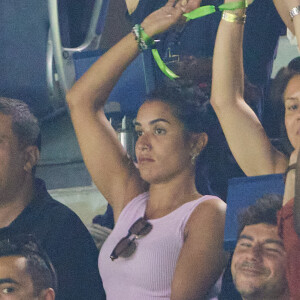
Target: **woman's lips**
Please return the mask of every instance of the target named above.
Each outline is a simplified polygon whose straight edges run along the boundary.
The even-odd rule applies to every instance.
[[[138,160],[139,165],[141,163],[150,162],[154,162],[154,160],[152,158],[148,157],[142,157],[138,158]]]

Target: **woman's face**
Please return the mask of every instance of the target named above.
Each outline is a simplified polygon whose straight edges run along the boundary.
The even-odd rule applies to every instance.
[[[295,75],[289,82],[284,93],[285,113],[285,124],[288,137],[294,149],[300,149],[300,75]]]
[[[141,176],[144,180],[150,183],[159,183],[166,182],[175,177],[187,171],[190,172],[191,168],[191,150],[190,143],[184,134],[184,126],[173,114],[169,105],[158,100],[156,101],[146,101],[140,108],[136,119],[135,130],[138,136],[135,149],[137,158],[138,166]]]

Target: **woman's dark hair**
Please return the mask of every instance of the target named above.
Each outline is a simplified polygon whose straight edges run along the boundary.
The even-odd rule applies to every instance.
[[[300,72],[300,56],[297,57],[293,59],[289,62],[288,67],[289,69],[294,70],[298,72]]]
[[[280,69],[275,77],[272,82],[270,92],[270,100],[273,105],[273,119],[278,124],[273,126],[278,126],[279,135],[282,141],[283,147],[283,152],[287,155],[289,155],[293,149],[293,148],[289,141],[286,130],[284,120],[285,116],[284,94],[290,80],[295,76],[300,74],[300,57],[299,57],[292,60],[287,67],[284,67]]]
[[[147,97],[147,101],[153,101],[158,100],[169,105],[174,115],[184,126],[185,131],[189,133],[194,133],[205,132],[205,125],[204,118],[208,101],[207,97],[200,89],[200,88],[194,85],[188,85],[178,84],[178,82],[173,82],[164,85],[155,90]]]

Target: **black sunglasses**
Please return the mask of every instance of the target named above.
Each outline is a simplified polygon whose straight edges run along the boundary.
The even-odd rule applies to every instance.
[[[151,224],[143,217],[141,217],[132,225],[128,231],[128,234],[120,240],[113,250],[110,256],[110,257],[112,261],[116,259],[120,256],[126,258],[130,256],[134,253],[136,249],[136,245],[135,240],[148,234],[152,229],[152,224]],[[133,236],[132,238],[130,237]]]

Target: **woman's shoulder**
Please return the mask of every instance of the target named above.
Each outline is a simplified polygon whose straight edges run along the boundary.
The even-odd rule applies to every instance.
[[[225,219],[226,209],[227,206],[225,202],[216,196],[210,195],[205,195],[198,199],[199,201],[198,205],[196,206],[192,212],[188,221],[188,226],[195,226],[197,227],[203,224],[207,224],[215,222],[218,222],[224,219]]]
[[[199,202],[200,209],[199,210],[204,208],[207,210],[226,210],[227,205],[226,204],[222,199],[216,196],[212,195],[205,195],[201,197],[200,196],[199,200],[203,200]]]

